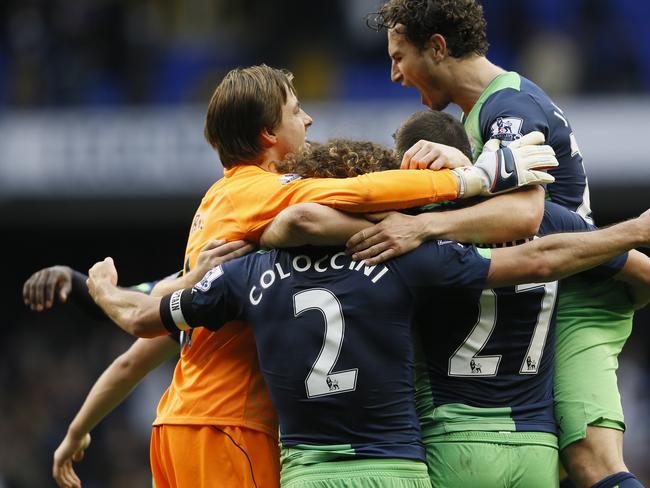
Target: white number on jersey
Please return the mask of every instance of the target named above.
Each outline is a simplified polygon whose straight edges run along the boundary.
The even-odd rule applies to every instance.
[[[293,298],[294,304],[294,313],[296,317],[307,310],[317,310],[322,313],[325,324],[325,332],[321,349],[305,380],[306,393],[309,398],[355,391],[358,369],[334,372],[333,369],[338,359],[345,336],[345,323],[340,302],[336,296],[328,290],[320,288],[314,288],[297,293]]]
[[[497,374],[502,355],[479,355],[489,340],[496,325],[497,319],[497,296],[493,289],[485,289],[482,294],[479,305],[479,316],[477,322],[464,341],[449,359],[448,366],[448,375],[465,377],[470,376],[496,376]],[[542,296],[541,306],[528,349],[523,359],[519,374],[537,374],[547,337],[558,287],[558,282],[549,282],[551,283],[518,285],[515,289],[515,293],[523,293],[533,290],[543,288],[545,292]]]

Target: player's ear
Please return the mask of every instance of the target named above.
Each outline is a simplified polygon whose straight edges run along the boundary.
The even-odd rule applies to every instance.
[[[277,135],[273,132],[265,128],[264,128],[260,134],[260,139],[263,147],[268,148],[274,146],[277,142]]]
[[[448,51],[445,38],[441,34],[435,33],[430,37],[426,47],[430,52],[433,57],[434,61],[439,62],[445,59],[448,55]]]

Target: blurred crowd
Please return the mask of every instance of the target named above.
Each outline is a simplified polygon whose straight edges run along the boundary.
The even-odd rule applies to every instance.
[[[346,100],[405,96],[408,91],[391,84],[384,34],[368,29],[364,16],[376,10],[381,0],[334,0],[314,3],[295,0],[139,0],[5,0],[0,3],[0,115],[11,109],[36,109],[47,107],[204,103],[221,75],[233,67],[260,63],[289,68],[296,74],[298,92],[304,100]],[[51,487],[51,456],[86,393],[101,371],[132,342],[130,338],[104,323],[91,322],[72,306],[41,314],[30,312],[19,302],[22,282],[41,265],[68,258],[81,269],[92,263],[89,250],[83,259],[70,251],[61,255],[50,248],[33,260],[17,236],[16,255],[10,258],[8,283],[1,284],[5,314],[0,345],[0,488]],[[484,6],[488,22],[489,58],[506,68],[520,71],[554,95],[638,95],[650,93],[650,32],[644,24],[650,16],[650,3],[645,0],[547,0],[543,2],[523,2],[515,0],[485,0]],[[79,466],[80,477],[89,488],[151,486],[148,465],[148,435],[158,398],[171,379],[171,363],[137,390],[137,394],[96,429],[88,456]],[[637,315],[635,329],[621,359],[620,383],[629,429],[626,435],[626,458],[641,480],[650,483],[647,453],[650,448],[650,356],[650,308]],[[180,257],[187,228],[166,230],[178,233],[177,254],[156,255],[141,247],[131,254],[145,260],[162,275],[173,270],[169,264]],[[133,279],[155,278],[143,272]],[[126,252],[133,241],[121,242]],[[39,252],[30,240],[29,252]],[[153,234],[142,239],[167,237]],[[116,237],[106,245],[117,246]]]
[[[121,0],[7,0],[0,3],[0,105],[25,108],[48,106],[171,103],[205,100],[219,76],[233,66],[261,63],[289,68],[296,73],[302,99],[323,99],[403,96],[404,91],[390,85],[384,35],[366,27],[365,15],[377,10],[380,0],[335,0],[320,3],[285,0],[266,2],[259,0],[142,0],[134,3]],[[502,66],[523,72],[553,94],[586,94],[637,93],[650,91],[650,33],[644,24],[650,16],[650,4],[642,0],[549,0],[544,2],[484,1],[490,45],[489,57]]]

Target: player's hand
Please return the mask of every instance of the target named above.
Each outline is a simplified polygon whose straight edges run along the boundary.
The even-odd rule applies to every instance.
[[[68,433],[54,453],[52,473],[53,477],[60,488],[81,488],[81,482],[74,470],[72,463],[80,461],[84,457],[84,453],[91,441],[90,434],[87,433],[79,439],[75,438]]]
[[[96,299],[99,289],[106,285],[110,285],[117,286],[118,276],[112,257],[108,257],[96,263],[90,268],[88,275],[89,277],[87,281],[88,290],[92,298]]]
[[[243,240],[239,240],[227,242],[223,240],[211,240],[202,250],[198,257],[195,269],[200,270],[202,276],[211,269],[233,259],[246,255],[255,249],[255,245]]]
[[[52,266],[38,271],[31,275],[29,279],[23,284],[23,299],[26,306],[35,311],[41,311],[52,307],[56,296],[63,303],[65,303],[72,286],[72,280],[73,270],[66,266]]]
[[[404,154],[400,167],[400,169],[429,169],[454,168],[471,165],[471,161],[462,152],[456,148],[449,146],[424,140],[420,140],[408,150]]]
[[[420,219],[416,216],[411,216],[396,212],[385,212],[381,213],[369,214],[364,217],[378,224],[363,230],[352,236],[347,242],[348,253],[352,255],[353,260],[365,260],[368,265],[376,265],[389,259],[406,253],[418,247],[425,239],[424,229]]]
[[[559,164],[551,147],[543,144],[545,138],[541,132],[531,132],[514,143],[494,151],[488,150],[483,152],[473,167],[455,169],[454,171],[462,181],[465,189],[464,197],[480,195],[491,196],[518,188],[522,186],[537,184],[548,184],[554,182],[554,177],[542,171],[555,167]]]
[[[211,240],[201,251],[197,259],[196,266],[185,276],[188,287],[192,286],[201,280],[206,273],[211,269],[226,262],[248,254],[255,249],[254,245],[246,241],[240,240],[228,242],[221,240]]]

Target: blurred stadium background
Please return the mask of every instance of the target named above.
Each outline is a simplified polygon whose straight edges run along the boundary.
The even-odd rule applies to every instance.
[[[84,271],[97,260],[111,254],[116,260],[123,285],[162,276],[180,267],[190,220],[203,192],[222,172],[216,156],[202,138],[203,114],[215,83],[232,67],[263,63],[292,69],[303,106],[316,120],[308,136],[316,141],[342,135],[391,144],[391,134],[406,115],[421,108],[417,92],[391,84],[384,35],[367,29],[363,16],[375,10],[380,0],[332,0],[318,3],[295,0],[139,0],[5,0],[0,3],[0,221],[7,274],[0,285],[3,314],[0,348],[0,488],[51,487],[51,458],[72,417],[96,377],[132,340],[106,323],[90,320],[72,306],[37,314],[22,306],[21,285],[31,273],[47,265],[66,264]],[[585,158],[597,222],[602,225],[633,216],[650,206],[650,168],[647,151],[650,107],[650,4],[644,0],[550,0],[535,2],[485,0],[484,5],[488,21],[489,57],[504,68],[517,70],[542,86],[569,115]],[[130,399],[95,430],[93,444],[77,470],[86,487],[149,487],[148,435],[158,399],[169,382],[173,364],[168,364],[146,379]],[[631,469],[649,485],[650,417],[650,309],[637,313],[635,329],[620,360],[620,385],[628,424],[625,455]]]

